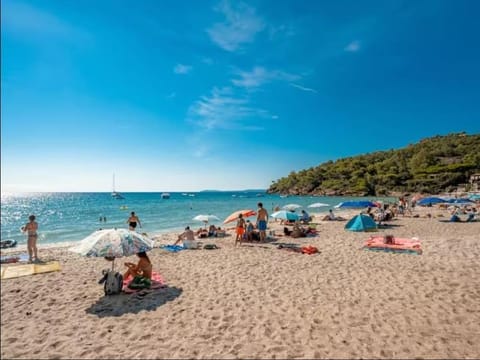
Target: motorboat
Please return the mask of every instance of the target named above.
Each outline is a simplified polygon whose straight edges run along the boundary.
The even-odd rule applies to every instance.
[[[162,193],[161,196],[162,199],[169,199],[170,197],[170,193],[164,192],[166,193]]]

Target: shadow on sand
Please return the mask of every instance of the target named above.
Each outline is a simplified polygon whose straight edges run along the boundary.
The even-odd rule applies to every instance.
[[[390,229],[403,226],[404,225],[392,224],[381,224],[377,225],[378,227],[378,229]]]
[[[95,315],[99,317],[114,317],[121,316],[128,313],[136,314],[143,310],[150,311],[154,311],[160,306],[179,297],[182,292],[182,288],[170,287],[166,286],[159,289],[154,289],[144,290],[131,294],[127,294],[123,293],[116,295],[105,296],[101,298],[94,304],[86,310],[87,313]]]

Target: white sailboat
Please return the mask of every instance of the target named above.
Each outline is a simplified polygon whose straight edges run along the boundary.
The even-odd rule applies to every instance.
[[[116,192],[115,187],[115,174],[113,174],[113,189],[111,195],[113,198],[118,199],[124,199],[124,198],[120,193]]]

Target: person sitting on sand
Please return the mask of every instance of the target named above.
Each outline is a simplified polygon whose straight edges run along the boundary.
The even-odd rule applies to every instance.
[[[300,222],[304,224],[308,224],[312,219],[310,215],[304,210],[301,210],[301,214]]]
[[[325,221],[342,221],[346,219],[340,216],[336,216],[333,212],[331,208],[329,211],[329,214],[325,216],[322,220]]]
[[[254,226],[253,225],[250,221],[251,220],[247,220],[246,223],[246,237],[247,241],[252,241],[253,239]]]
[[[136,254],[139,258],[138,265],[130,262],[125,262],[125,266],[129,269],[123,274],[123,279],[127,279],[130,275],[134,278],[138,276],[144,278],[151,279],[152,275],[152,265],[150,260],[146,253],[147,252],[141,252]]]
[[[217,235],[217,229],[214,224],[210,225],[208,232],[208,237],[216,237]]]
[[[472,208],[467,211],[467,217],[466,222],[471,222],[475,221],[476,212],[476,208]]]
[[[176,245],[181,241],[183,241],[183,247],[187,249],[196,249],[198,248],[198,244],[196,240],[195,239],[195,235],[193,231],[191,230],[189,226],[187,226],[182,234],[179,235],[177,241],[173,244]]]
[[[200,238],[207,238],[209,236],[209,232],[205,229],[204,228],[200,228],[196,231],[195,235],[199,237]]]
[[[327,221],[331,221],[336,220],[336,217],[332,210],[333,209],[330,209],[328,215],[327,215],[321,220]]]
[[[293,238],[306,237],[307,230],[305,229],[297,223],[296,223],[293,228],[291,235]]]
[[[226,235],[226,231],[220,227],[217,227],[216,232],[216,236],[219,237],[224,237]]]

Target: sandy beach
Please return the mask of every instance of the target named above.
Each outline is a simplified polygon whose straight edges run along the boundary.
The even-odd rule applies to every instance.
[[[215,243],[219,250],[187,250],[173,253],[157,247],[149,253],[155,271],[161,274],[166,284],[165,288],[105,297],[102,286],[98,284],[102,270],[111,265],[102,258],[85,258],[70,252],[67,247],[39,248],[43,260],[59,260],[61,271],[1,280],[1,358],[8,359],[79,358],[83,359],[236,358],[270,359],[275,358],[426,358],[480,358],[480,223],[443,223],[437,216],[426,218],[420,209],[421,218],[399,217],[390,222],[391,228],[377,231],[379,235],[390,234],[400,237],[417,237],[422,241],[423,255],[399,254],[361,250],[363,243],[372,233],[346,231],[342,221],[317,221],[318,236],[298,239],[277,236],[264,244],[250,243],[234,247],[234,237],[200,239],[205,243]],[[279,242],[317,246],[319,254],[307,255],[276,248]],[[157,245],[173,243],[178,234],[165,234],[155,237]],[[124,271],[124,261],[136,261],[135,256],[116,260],[117,269]],[[269,227],[278,235],[284,226],[271,221]],[[434,215],[443,214],[440,209]]]

